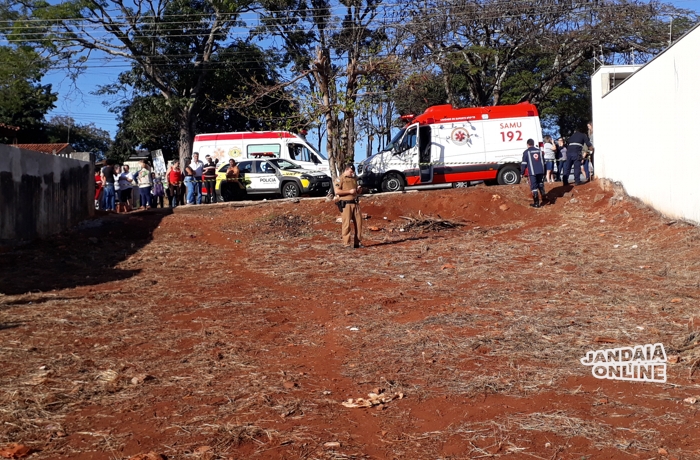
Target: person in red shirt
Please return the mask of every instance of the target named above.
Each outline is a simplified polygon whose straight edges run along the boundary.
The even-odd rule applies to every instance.
[[[181,188],[184,180],[184,176],[180,168],[180,164],[178,160],[174,160],[172,166],[167,175],[168,186],[167,193],[168,193],[169,205],[172,209],[179,205],[179,199],[181,196]]]
[[[103,186],[100,171],[95,172],[95,209],[99,209],[100,205],[100,200]]]

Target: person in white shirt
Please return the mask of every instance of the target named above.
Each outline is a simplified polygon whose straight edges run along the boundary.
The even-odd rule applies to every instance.
[[[120,209],[117,211],[126,212],[131,211],[132,185],[134,181],[132,175],[129,171],[129,166],[125,164],[122,168],[122,172],[118,175],[119,193]]]
[[[194,182],[196,197],[196,204],[201,204],[202,200],[202,174],[204,166],[203,162],[199,160],[199,153],[194,151],[192,161],[189,166],[193,170],[194,174]]]
[[[141,169],[137,173],[137,179],[140,196],[140,203],[141,209],[148,209],[152,207],[151,198],[151,189],[152,185],[151,176],[151,169],[149,164],[144,160],[140,160]]]
[[[550,183],[554,182],[553,174],[554,172],[554,166],[556,158],[556,150],[551,136],[547,135],[544,138],[544,148],[543,146],[544,153],[543,157],[545,162],[546,174],[546,181]]]

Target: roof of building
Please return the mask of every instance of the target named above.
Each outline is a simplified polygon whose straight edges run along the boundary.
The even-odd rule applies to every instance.
[[[71,153],[73,149],[70,144],[66,143],[55,143],[53,144],[13,144],[12,146],[22,149],[29,150],[42,153],[50,154]]]

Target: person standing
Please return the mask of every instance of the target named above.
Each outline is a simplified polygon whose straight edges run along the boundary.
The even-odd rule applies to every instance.
[[[234,180],[238,180],[240,176],[240,169],[235,160],[236,159],[230,158],[229,160],[229,164],[227,169],[226,176],[227,180],[229,179]]]
[[[180,169],[180,163],[177,159],[173,163],[171,168],[167,175],[168,187],[168,191],[169,205],[172,209],[176,207],[180,204],[179,200],[181,193],[180,188],[181,190],[183,179],[183,175]]]
[[[202,175],[204,164],[203,162],[199,160],[199,153],[194,151],[192,161],[189,166],[193,170],[194,191],[196,195],[196,204],[202,204]]]
[[[591,152],[587,145],[584,143],[582,150],[582,158],[581,173],[583,178],[583,182],[588,181],[590,176],[589,163],[590,156]]]
[[[589,181],[593,179],[594,172],[594,163],[593,159],[594,153],[592,147],[589,151],[588,156],[584,161],[584,168]],[[587,130],[589,139],[591,144],[595,145],[593,138],[593,126],[591,121],[587,125]]]
[[[146,160],[141,160],[140,163],[141,168],[137,174],[141,209],[149,209],[151,206],[151,189],[152,185],[151,178],[151,173],[150,168]]]
[[[361,193],[361,187],[358,186],[354,165],[350,164],[345,167],[343,172],[334,185],[335,194],[335,198],[342,209],[342,225],[341,234],[343,243],[346,247],[350,247],[351,235],[351,225],[354,232],[354,248],[359,248],[363,247],[361,242],[362,228],[362,220],[358,197]]]
[[[240,180],[240,169],[234,158],[230,158],[227,170],[226,171],[226,182],[222,183],[220,191],[225,200],[235,200],[245,195],[245,187]],[[227,194],[224,198],[224,190]]]
[[[186,188],[187,192],[186,197],[186,204],[191,205],[195,204],[196,186],[193,169],[188,165],[185,169],[185,173],[184,184]]]
[[[534,147],[534,139],[528,139],[527,144],[528,148],[524,151],[521,166],[521,175],[524,175],[527,167],[528,173],[528,179],[533,198],[533,202],[530,206],[537,208],[541,207],[540,200],[540,194],[543,203],[545,198],[545,189],[544,184],[545,170],[545,166],[543,161],[542,154],[538,148]]]
[[[587,145],[590,150],[593,151],[593,147],[587,135],[582,132],[586,129],[584,128],[578,128],[568,140],[567,153],[567,161],[565,165],[563,182],[566,187],[568,184],[568,178],[573,166],[575,185],[581,185],[580,174],[581,176],[581,165],[583,145]]]
[[[206,161],[202,168],[202,178],[207,191],[207,195],[204,203],[216,203],[217,199],[216,194],[216,169],[217,165],[212,159],[210,155],[205,156]]]
[[[103,186],[102,179],[101,171],[97,171],[95,174],[95,209],[103,209],[101,197],[102,197]]]
[[[119,176],[120,178],[122,172],[121,165],[115,163],[114,168],[114,178],[115,200],[115,204],[116,212],[118,213],[122,212],[121,199],[121,189],[119,181]]]
[[[162,178],[158,176],[157,177],[155,173],[151,173],[152,184],[151,195],[152,193],[151,199],[152,207],[155,208],[159,207],[162,208],[164,207],[164,201],[165,191],[163,183]]]
[[[560,137],[557,141],[559,159],[557,165],[557,181],[562,181],[564,176],[562,171],[568,158],[567,153],[567,149],[564,138]]]
[[[107,211],[115,211],[115,193],[114,180],[115,172],[113,159],[108,159],[105,166],[101,169],[101,176],[103,187],[103,200],[104,202],[103,209]]]
[[[556,150],[551,136],[547,135],[544,138],[544,157],[546,172],[546,181],[549,183],[554,182],[553,174],[555,161],[556,161]]]
[[[132,210],[131,202],[132,194],[132,189],[133,179],[131,174],[129,170],[129,166],[125,164],[122,168],[122,172],[119,176],[118,180],[120,191],[120,198],[121,212],[128,212]]]

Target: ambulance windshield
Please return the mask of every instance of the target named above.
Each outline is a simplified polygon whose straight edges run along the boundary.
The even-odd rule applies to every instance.
[[[394,137],[391,141],[382,151],[383,152],[391,151],[394,147],[398,147],[398,144],[403,136],[405,132],[405,128],[399,131]]]
[[[317,156],[323,160],[327,161],[328,159],[311,145],[312,144],[308,144],[308,146]]]

